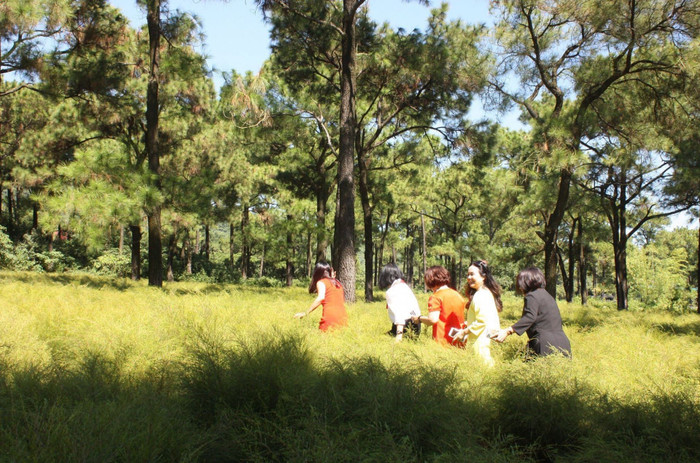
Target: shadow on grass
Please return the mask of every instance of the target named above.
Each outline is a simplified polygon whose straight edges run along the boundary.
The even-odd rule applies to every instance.
[[[676,335],[681,335],[692,336],[700,338],[700,320],[693,322],[662,323],[653,325],[653,328],[667,334]]]
[[[535,361],[508,375],[493,376],[493,382],[475,381],[489,391],[473,391],[458,382],[453,366],[385,365],[371,356],[317,364],[299,336],[282,335],[228,348],[200,335],[190,348],[190,357],[183,365],[164,365],[137,379],[123,373],[119,361],[88,353],[75,369],[27,369],[10,373],[7,368],[0,369],[0,459],[11,461],[177,461],[227,462],[248,461],[349,461],[403,462],[408,461],[551,461],[555,460],[600,461],[692,461],[700,458],[698,440],[700,412],[690,395],[647,396],[637,404],[620,404],[579,381],[565,376],[566,369],[557,367],[557,362]]]
[[[588,331],[593,329],[606,323],[605,315],[598,310],[592,309],[585,311],[578,311],[571,315],[567,316],[563,319],[563,324],[566,326],[576,327],[577,331]]]

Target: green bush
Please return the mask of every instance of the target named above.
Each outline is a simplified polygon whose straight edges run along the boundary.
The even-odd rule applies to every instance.
[[[94,271],[103,275],[111,275],[123,278],[128,278],[131,274],[131,257],[129,253],[123,252],[120,253],[118,249],[108,249],[93,262],[92,266]]]
[[[629,295],[640,303],[643,308],[649,309],[653,308],[678,312],[691,311],[691,290],[688,286],[686,255],[686,249],[674,249],[669,252],[652,244],[641,248],[630,247],[627,260],[630,286]]]

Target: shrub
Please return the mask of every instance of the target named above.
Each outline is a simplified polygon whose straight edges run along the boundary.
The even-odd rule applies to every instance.
[[[128,278],[131,274],[131,255],[125,252],[120,253],[118,249],[108,249],[93,262],[93,270],[99,274],[108,275],[112,275],[123,278]]]

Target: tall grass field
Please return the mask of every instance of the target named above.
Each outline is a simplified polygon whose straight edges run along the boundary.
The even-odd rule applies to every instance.
[[[497,366],[484,368],[469,349],[443,348],[432,341],[428,328],[418,340],[396,343],[386,333],[390,326],[381,292],[377,302],[349,305],[349,327],[327,335],[318,331],[319,310],[299,321],[292,314],[307,309],[313,299],[304,288],[256,288],[247,286],[175,283],[156,289],[128,281],[84,275],[47,275],[27,273],[0,273],[0,462],[493,462],[538,461],[595,462],[700,461],[700,315],[644,311],[617,312],[613,306],[594,301],[586,306],[559,302],[566,330],[573,347],[573,360],[557,356],[531,360],[525,354],[526,337],[512,336],[492,349]],[[507,326],[519,318],[523,299],[507,294],[501,324]],[[428,294],[417,292],[422,307],[426,307]]]

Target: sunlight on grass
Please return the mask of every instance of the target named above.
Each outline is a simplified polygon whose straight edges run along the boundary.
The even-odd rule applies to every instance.
[[[83,460],[160,461],[449,461],[467,453],[472,461],[535,461],[563,459],[585,461],[695,460],[700,457],[697,435],[700,425],[700,321],[696,315],[643,312],[619,312],[607,305],[560,304],[566,332],[572,341],[573,361],[559,356],[526,361],[524,337],[512,336],[493,349],[497,364],[494,369],[483,368],[470,349],[442,348],[431,340],[428,328],[417,341],[396,344],[386,333],[390,326],[381,292],[376,303],[359,302],[349,307],[349,327],[329,335],[318,331],[319,310],[301,321],[291,315],[307,308],[313,298],[302,288],[260,289],[244,286],[191,283],[167,284],[161,291],[139,283],[85,275],[55,276],[0,272],[0,412],[0,456],[11,461]],[[505,327],[520,316],[523,299],[506,294],[501,321]],[[417,294],[422,308],[427,305],[427,294]]]

